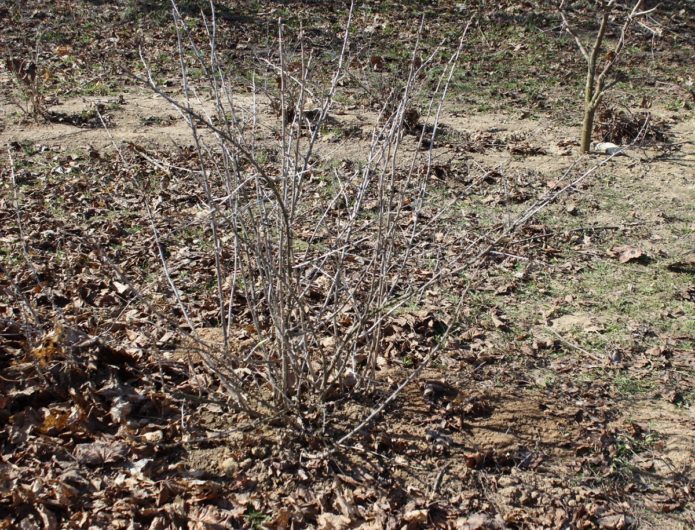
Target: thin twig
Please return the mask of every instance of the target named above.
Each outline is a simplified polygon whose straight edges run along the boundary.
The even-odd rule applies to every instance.
[[[563,343],[591,358],[598,362],[605,361],[602,357],[583,348],[577,344],[565,338],[556,331],[550,327],[546,325],[545,329],[551,333]]]

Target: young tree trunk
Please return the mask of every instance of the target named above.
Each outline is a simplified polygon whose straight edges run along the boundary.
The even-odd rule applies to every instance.
[[[639,11],[643,0],[636,0],[630,12],[625,18],[617,44],[606,56],[605,63],[601,69],[598,68],[599,57],[608,25],[609,19],[615,0],[598,0],[601,16],[600,25],[591,49],[587,50],[578,36],[570,27],[561,4],[560,11],[565,29],[573,36],[582,55],[587,62],[587,75],[584,96],[585,96],[584,115],[581,136],[581,143],[580,152],[584,154],[589,153],[590,149],[595,113],[604,95],[606,88],[606,76],[612,70],[624,47],[628,29],[636,18],[652,12],[655,8],[644,11]]]
[[[581,136],[581,143],[580,152],[583,154],[589,153],[591,144],[591,140],[593,128],[593,124],[595,112],[595,109],[591,103],[587,103],[585,107]]]
[[[599,82],[597,87],[596,72],[596,60],[603,36],[603,31],[600,31],[588,62],[587,69],[587,76],[585,88],[585,94],[584,117],[582,127],[580,153],[587,154],[590,150],[594,119],[596,108],[596,94],[600,92],[602,88]],[[604,25],[602,22],[602,30]]]
[[[595,113],[597,107],[598,101],[602,94],[603,89],[602,82],[602,77],[597,78],[597,64],[598,58],[605,34],[608,21],[608,11],[604,11],[601,20],[600,27],[590,54],[583,53],[587,61],[587,76],[585,88],[585,100],[584,117],[581,136],[581,146],[580,151],[583,155],[589,153]]]

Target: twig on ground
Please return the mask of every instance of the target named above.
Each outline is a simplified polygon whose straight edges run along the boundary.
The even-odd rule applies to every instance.
[[[546,326],[545,329],[551,333],[563,343],[591,358],[598,362],[606,361],[602,357],[583,348],[577,344],[565,338],[560,334],[554,330],[550,327]]]
[[[431,487],[430,492],[431,497],[439,493],[439,490],[442,484],[444,476],[451,464],[444,464],[439,470]]]

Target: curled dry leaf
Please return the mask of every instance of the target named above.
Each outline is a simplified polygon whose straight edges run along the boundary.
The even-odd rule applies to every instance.
[[[494,313],[491,313],[491,319],[496,329],[502,329],[506,328],[507,324],[506,323],[503,319],[502,315],[498,315]]]

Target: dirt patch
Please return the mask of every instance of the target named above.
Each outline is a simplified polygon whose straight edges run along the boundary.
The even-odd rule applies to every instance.
[[[173,146],[191,144],[190,131],[175,109],[167,104],[159,97],[147,92],[132,92],[113,97],[86,97],[68,100],[48,108],[55,118],[48,123],[35,123],[29,120],[19,124],[15,109],[10,105],[4,106],[0,112],[0,118],[6,125],[0,133],[3,143],[10,141],[61,147],[66,150],[80,150],[89,147],[111,150],[114,145],[119,146],[124,142],[141,143],[148,145],[154,143]],[[89,127],[82,126],[85,119],[90,123]],[[99,115],[104,118],[105,124],[100,120]]]

